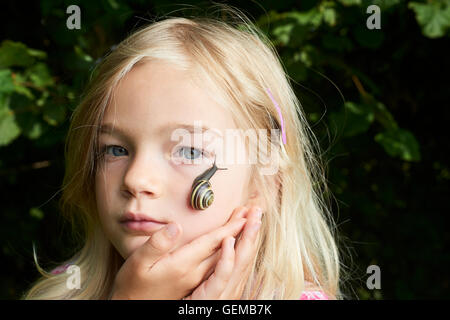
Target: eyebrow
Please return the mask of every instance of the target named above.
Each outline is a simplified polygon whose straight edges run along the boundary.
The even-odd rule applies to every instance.
[[[158,128],[155,132],[155,134],[160,135],[173,130],[178,129],[184,129],[191,133],[202,133],[208,131],[213,133],[218,136],[220,136],[216,131],[212,130],[208,127],[204,126],[196,126],[188,124],[182,123],[169,123]],[[110,123],[105,123],[100,126],[99,130],[99,134],[103,134],[115,135],[127,139],[128,137],[127,131]]]

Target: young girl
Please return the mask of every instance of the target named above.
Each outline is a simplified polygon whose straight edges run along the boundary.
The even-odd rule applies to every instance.
[[[326,181],[314,151],[318,146],[276,53],[267,38],[241,13],[235,13],[239,23],[203,18],[166,18],[139,30],[120,43],[100,64],[82,101],[72,116],[66,144],[66,165],[61,210],[74,224],[82,227],[83,248],[61,267],[48,273],[37,267],[43,276],[23,295],[27,299],[343,299],[340,289],[340,258],[334,237],[335,226],[318,187]],[[71,263],[79,268],[80,286],[75,288],[66,285],[70,274],[64,272]],[[271,145],[269,167],[262,146],[261,141]],[[243,160],[237,162],[234,154],[245,149]],[[211,173],[201,184],[197,178],[204,173]],[[257,161],[250,161],[252,152],[258,154]],[[212,142],[205,147],[205,140]]]

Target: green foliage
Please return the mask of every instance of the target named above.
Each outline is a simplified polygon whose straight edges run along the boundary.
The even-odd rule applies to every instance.
[[[375,137],[375,141],[381,144],[385,150],[390,156],[397,157],[407,161],[420,161],[420,156],[419,145],[413,134],[407,130],[401,129],[395,129],[378,133]]]
[[[34,208],[30,208],[30,216],[34,217],[35,219],[39,220],[43,219],[44,215],[43,211],[38,208],[32,207]]]
[[[50,72],[48,65],[44,62],[47,56],[45,52],[29,48],[23,43],[4,40],[0,47],[0,146],[10,144],[22,134],[30,139],[38,139],[49,127],[44,125],[59,126],[65,121],[67,113],[66,106],[70,105],[67,88],[60,84],[56,83]],[[60,95],[54,94],[59,90]]]
[[[429,1],[426,3],[410,2],[408,5],[409,8],[413,9],[416,15],[417,20],[421,27],[424,35],[431,38],[436,38],[441,37],[445,35],[447,30],[450,26],[450,0],[445,0],[441,1]]]
[[[28,49],[24,44],[18,42],[14,42],[9,40],[5,40],[0,47],[0,68],[6,68],[16,66],[27,67],[33,64],[36,56],[41,58],[45,57],[45,53],[41,51]]]
[[[447,88],[435,76],[448,59],[435,59],[431,47],[449,36],[450,1],[356,0],[325,0],[321,1],[302,1],[297,5],[279,2],[276,6],[266,5],[267,13],[248,7],[257,23],[275,45],[313,129],[326,152],[324,156],[330,168],[328,176],[332,193],[337,196],[340,205],[332,211],[353,223],[343,225],[343,231],[358,244],[358,265],[363,271],[351,276],[364,279],[367,264],[379,264],[394,280],[381,290],[370,291],[361,283],[354,283],[359,299],[410,298],[421,294],[418,290],[427,291],[431,281],[419,272],[412,274],[405,271],[412,265],[426,265],[437,256],[444,256],[443,240],[422,214],[423,205],[418,199],[431,199],[435,195],[409,187],[417,184],[410,178],[422,172],[417,167],[429,165],[431,144],[440,145],[438,140],[426,144],[421,119],[415,120],[426,112],[439,118],[438,98],[446,101]],[[82,30],[68,30],[65,25],[67,5],[78,3],[68,0],[42,0],[37,8],[22,13],[23,33],[14,16],[4,22],[5,39],[0,39],[0,177],[4,204],[1,223],[2,252],[9,262],[8,268],[15,277],[3,276],[0,280],[5,285],[1,295],[8,298],[17,298],[28,282],[34,281],[38,274],[29,275],[34,268],[28,248],[32,240],[43,242],[55,239],[54,227],[60,214],[56,205],[56,192],[61,184],[64,170],[63,149],[70,116],[77,104],[94,67],[109,51],[135,28],[151,19],[153,13],[175,15],[169,1],[132,1],[113,0],[80,2],[82,17]],[[448,161],[440,158],[432,161],[432,171],[423,173],[422,185],[439,188],[450,180]],[[380,31],[366,29],[367,7],[373,3],[381,8],[382,22]],[[418,261],[417,252],[403,251],[404,242],[413,248],[420,247],[417,233],[435,246],[421,252],[423,259]],[[72,252],[59,241],[46,246],[52,249],[45,257],[68,257]],[[434,80],[433,95],[424,90]],[[15,251],[17,247],[27,248],[21,257]],[[408,266],[398,261],[399,255],[408,260]],[[413,289],[409,281],[413,276],[416,282]],[[448,191],[443,187],[439,191],[447,197]],[[413,73],[425,67],[425,73]],[[436,130],[433,123],[427,128]]]
[[[14,116],[11,110],[4,106],[0,111],[0,146],[8,144],[20,135],[20,129],[16,123]]]
[[[421,214],[420,205],[415,202],[417,209],[411,208],[411,190],[405,191],[402,198],[400,190],[406,185],[417,185],[411,180],[413,168],[422,165],[425,157],[422,153],[417,128],[408,128],[408,122],[401,120],[415,113],[419,100],[427,109],[429,101],[435,99],[425,93],[423,80],[433,82],[428,73],[414,80],[422,85],[415,90],[407,89],[407,102],[399,103],[399,83],[409,83],[412,71],[418,69],[417,64],[439,64],[446,60],[429,61],[433,38],[448,37],[448,2],[430,1],[422,3],[397,0],[393,1],[340,0],[336,1],[320,1],[302,10],[270,11],[258,20],[258,24],[272,39],[282,59],[287,72],[295,84],[296,92],[320,141],[327,141],[327,135],[331,143],[322,145],[327,151],[326,157],[333,194],[337,195],[341,206],[340,214],[353,223],[348,232],[349,238],[369,244],[360,246],[366,256],[360,275],[370,263],[383,265],[383,261],[369,261],[381,256],[394,264],[396,243],[389,241],[379,247],[380,237],[399,228],[394,221],[402,221],[401,229],[419,233],[423,225],[430,226],[432,222],[420,220],[412,216]],[[414,296],[407,279],[391,285],[396,287],[395,293],[385,293],[380,290],[370,291],[362,283],[356,290],[360,299],[382,299],[391,294],[406,298]],[[366,8],[373,3],[381,8],[381,29],[369,30],[366,26]],[[448,181],[448,166],[436,166],[438,181]],[[416,19],[426,39],[420,34],[411,35],[417,25],[409,24],[408,15]],[[398,214],[406,211],[414,222],[406,222],[398,218]],[[417,51],[414,63],[404,66],[402,60],[409,61],[408,56]],[[391,267],[389,272],[399,278],[401,271]],[[437,108],[430,108],[428,114],[440,114]],[[398,241],[407,242],[402,236],[409,237],[405,230]],[[420,282],[427,286],[426,281],[417,277],[415,284]],[[360,225],[361,230],[354,230],[355,223]],[[447,90],[436,89],[438,95]],[[416,261],[412,253],[408,261]],[[418,195],[423,192],[418,190],[414,194]],[[396,69],[397,64],[404,67]],[[390,175],[395,174],[397,181]]]
[[[329,65],[337,69],[343,69],[348,72],[350,77],[367,79],[367,86],[373,86],[373,81],[349,62],[337,59],[332,52],[349,52],[356,46],[371,49],[378,49],[382,44],[385,36],[383,30],[369,30],[365,25],[364,11],[359,10],[361,19],[353,25],[343,22],[348,6],[359,6],[363,9],[367,1],[349,0],[342,0],[337,3],[332,1],[324,1],[304,12],[294,10],[282,13],[271,11],[257,22],[265,31],[269,21],[272,25],[268,32],[273,37],[275,45],[279,47],[288,72],[296,81],[307,81],[312,75],[314,69],[321,70]],[[331,113],[329,119],[330,126],[333,132],[337,132],[348,138],[367,132],[373,122],[379,122],[379,132],[373,133],[374,140],[380,144],[388,155],[407,161],[419,161],[420,157],[419,147],[413,133],[404,129],[398,128],[393,116],[382,102],[377,100],[374,95],[366,92],[357,78],[357,88],[360,93],[360,101],[345,102],[342,109]],[[377,1],[378,5],[387,10],[400,2],[393,2]],[[345,36],[348,32],[350,25],[353,39]],[[417,4],[411,2],[410,7],[417,8]],[[339,7],[339,2],[345,7]],[[398,134],[397,140],[393,135]]]
[[[344,105],[344,111],[334,112],[330,115],[330,127],[336,132],[342,132],[343,136],[349,137],[364,133],[368,130],[375,118],[373,109],[370,104],[359,104],[351,102],[346,102]]]

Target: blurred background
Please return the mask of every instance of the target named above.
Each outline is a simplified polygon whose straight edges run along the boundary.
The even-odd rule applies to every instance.
[[[449,195],[450,174],[448,153],[449,89],[449,50],[450,0],[407,1],[392,0],[260,1],[217,1],[237,7],[247,14],[273,41],[322,148],[332,197],[332,210],[345,244],[342,249],[348,256],[344,262],[351,269],[344,290],[352,299],[420,299],[449,298]],[[41,1],[2,1],[0,8],[0,199],[3,204],[0,210],[0,299],[17,299],[39,275],[33,263],[32,245],[34,241],[41,266],[51,268],[71,256],[75,247],[68,226],[64,224],[57,207],[64,171],[64,140],[72,113],[80,99],[93,67],[117,44],[135,29],[145,25],[152,19],[166,15],[179,16],[208,12],[212,2],[183,0],[181,6],[169,1],[126,1],[116,0],[86,1],[45,0]],[[65,25],[71,13],[65,12],[73,3],[81,9],[81,28],[71,30]],[[379,266],[381,273],[381,289],[369,289],[366,284],[370,264]],[[374,12],[367,13],[367,8],[374,4],[379,7],[380,29],[368,29],[367,22]]]

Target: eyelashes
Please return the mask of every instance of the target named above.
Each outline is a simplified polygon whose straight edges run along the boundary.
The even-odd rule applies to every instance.
[[[109,155],[108,152],[109,148],[118,148],[126,151],[126,149],[120,146],[116,145],[103,145],[101,148],[100,154],[103,156]]]
[[[184,146],[182,146],[178,148],[176,152],[177,155],[180,155],[180,153],[183,155],[189,155],[189,153],[183,152],[183,153],[180,151],[187,150],[192,154],[193,150],[195,153],[196,151],[198,155],[202,157],[207,157],[210,155],[203,149],[199,149],[192,147]],[[195,160],[199,158],[197,157],[195,158],[185,158],[188,160]]]
[[[200,149],[189,146],[179,146],[174,153],[175,156],[187,156],[187,158],[183,158],[183,161],[192,161],[196,160],[200,157],[210,158],[211,154],[204,149]],[[100,157],[111,156],[115,158],[128,155],[128,153],[126,149],[118,145],[104,145],[101,146],[99,155]],[[114,154],[115,150],[120,152],[118,153],[126,152],[126,154]],[[199,156],[191,158],[189,156],[194,153]],[[113,154],[108,153],[109,150],[113,150]]]

